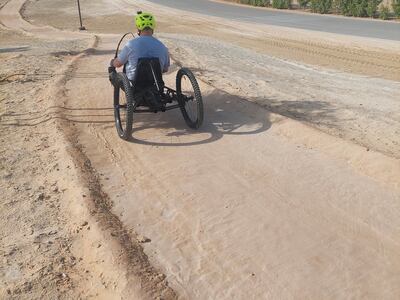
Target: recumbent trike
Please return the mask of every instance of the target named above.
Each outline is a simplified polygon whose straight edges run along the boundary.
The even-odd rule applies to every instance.
[[[115,123],[118,134],[122,139],[127,140],[131,138],[133,126],[134,113],[147,113],[164,112],[173,109],[180,108],[184,119],[187,125],[193,129],[197,129],[201,126],[203,119],[203,103],[200,88],[194,75],[188,68],[180,68],[177,73],[176,78],[176,91],[164,85],[160,64],[158,58],[141,58],[138,62],[134,80],[130,81],[127,77],[124,66],[123,72],[116,72],[115,68],[109,67],[109,77],[114,89],[114,113]],[[116,53],[117,56],[119,44]]]

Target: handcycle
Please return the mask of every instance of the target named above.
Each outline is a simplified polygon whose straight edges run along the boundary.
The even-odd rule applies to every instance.
[[[204,114],[203,104],[201,92],[197,81],[193,73],[187,68],[180,68],[176,75],[176,90],[165,86],[162,75],[160,63],[158,58],[141,58],[138,62],[134,80],[130,81],[127,76],[124,67],[122,72],[117,72],[114,67],[109,67],[109,78],[114,89],[114,113],[115,125],[119,136],[125,140],[129,140],[132,136],[134,116],[135,113],[157,113],[179,108],[188,127],[193,129],[197,129],[202,125]],[[117,57],[120,45],[122,41],[128,33],[121,38],[116,51],[115,57]]]

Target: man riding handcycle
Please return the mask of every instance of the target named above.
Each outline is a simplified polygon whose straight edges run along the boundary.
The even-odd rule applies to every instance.
[[[169,53],[165,45],[153,36],[156,23],[154,16],[148,13],[137,12],[135,21],[139,36],[129,41],[119,54],[119,47],[126,34],[122,38],[117,48],[115,58],[111,60],[109,71],[110,80],[114,88],[114,114],[117,131],[120,137],[126,140],[130,139],[133,127],[133,114],[137,113],[165,111],[180,107],[185,121],[190,128],[197,129],[201,126],[203,119],[203,105],[201,93],[195,77],[189,69],[181,67],[176,76],[176,89],[174,90],[165,86],[161,73],[167,72],[170,65]],[[117,72],[116,68],[124,67],[122,72]]]

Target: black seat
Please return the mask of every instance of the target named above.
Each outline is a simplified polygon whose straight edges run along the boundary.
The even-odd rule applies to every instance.
[[[164,83],[162,77],[161,67],[160,62],[158,58],[140,58],[138,61],[137,67],[135,75],[135,78],[132,83],[135,90],[134,92],[136,92],[147,89],[151,88],[154,89],[155,87],[158,92],[162,93],[164,87]]]
[[[145,106],[156,112],[157,111],[165,111],[165,104],[162,103],[162,95],[164,91],[164,83],[162,77],[161,67],[160,62],[158,58],[140,58],[138,61],[134,80],[130,81],[132,82],[133,94],[140,96],[136,98],[137,102],[137,106]]]

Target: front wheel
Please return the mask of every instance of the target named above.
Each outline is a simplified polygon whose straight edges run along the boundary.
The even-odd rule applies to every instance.
[[[132,132],[133,120],[133,115],[135,104],[132,88],[126,74],[122,73],[117,73],[116,75],[114,87],[114,113],[115,123],[118,134],[122,139],[127,140],[131,137]]]
[[[176,89],[180,108],[185,121],[190,128],[197,129],[202,125],[204,113],[203,110],[203,104],[202,97],[199,86],[196,79],[194,75],[190,70],[185,68],[181,68],[177,73],[176,82]]]

